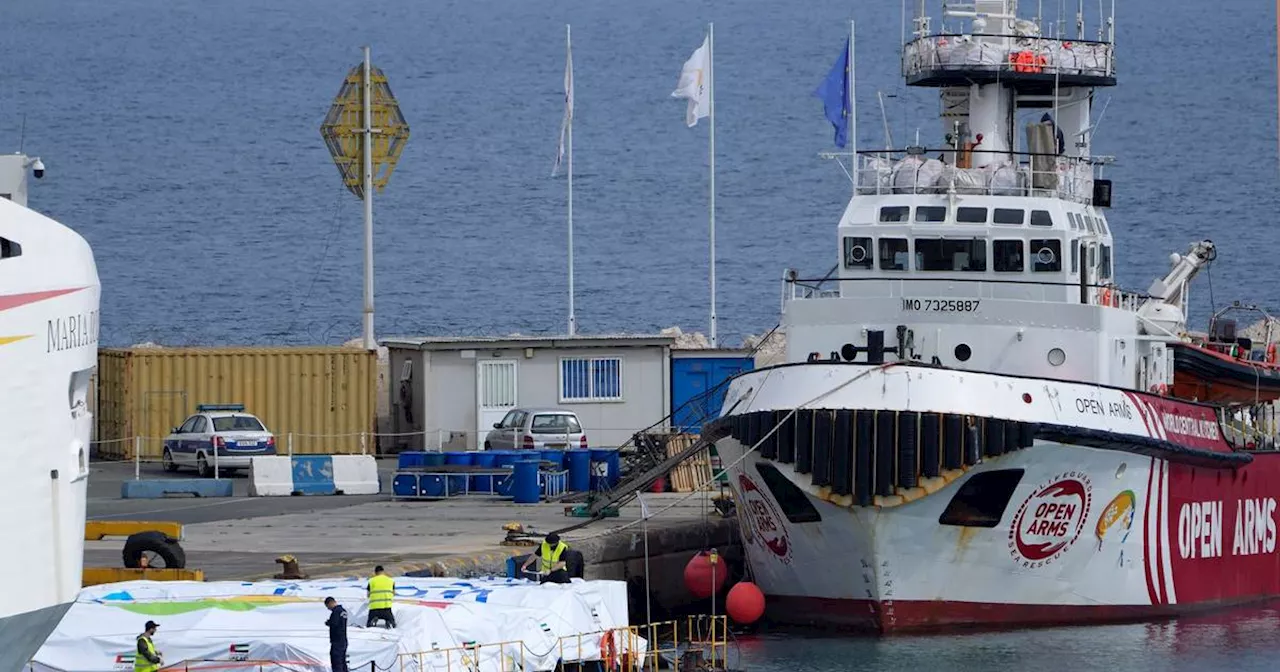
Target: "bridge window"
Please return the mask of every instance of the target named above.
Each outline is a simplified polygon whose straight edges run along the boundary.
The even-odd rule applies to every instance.
[[[844,264],[846,268],[854,268],[871,269],[873,265],[872,242],[870,237],[844,237],[843,241],[844,251]]]
[[[1111,257],[1111,247],[1106,245],[1101,245],[1099,255],[1099,278],[1104,280],[1112,278]]]
[[[917,238],[915,244],[918,270],[927,271],[963,271],[986,272],[986,240],[981,238],[963,239],[939,239]]]
[[[1094,218],[1091,216],[1084,216],[1083,219],[1085,223],[1086,228],[1089,233],[1098,233],[1094,223]]]
[[[1024,268],[1023,240],[996,240],[993,244],[994,268],[995,272],[1022,272]]]
[[[879,243],[879,264],[881,270],[892,270],[903,271],[908,270],[908,262],[909,256],[907,239],[902,238],[880,238]]]
[[[886,207],[881,207],[879,213],[879,222],[884,223],[901,222],[905,222],[909,221],[909,206],[888,206]]]
[[[1030,248],[1033,252],[1033,272],[1058,272],[1062,271],[1061,254],[1061,241],[1054,239],[1031,239]]]
[[[1076,230],[1082,230],[1083,226],[1079,223],[1078,219],[1078,215],[1075,213],[1069,212],[1067,213],[1071,229]]]
[[[959,223],[972,223],[983,224],[987,223],[987,209],[978,207],[958,207],[956,213],[956,221]]]
[[[946,220],[947,208],[944,206],[920,206],[916,208],[915,221],[928,223],[939,222],[943,222]]]
[[[16,257],[22,255],[22,249],[20,244],[6,238],[0,237],[0,259]]]
[[[1106,224],[1104,219],[1100,215],[1096,220],[1097,225],[1101,233],[1109,235],[1109,229]]]
[[[1020,209],[1011,209],[995,208],[993,220],[995,224],[1008,225],[1023,225],[1025,218],[1025,211]]]
[[[1034,226],[1053,227],[1053,220],[1051,215],[1048,211],[1042,210],[1033,210],[1031,213],[1030,225]]]

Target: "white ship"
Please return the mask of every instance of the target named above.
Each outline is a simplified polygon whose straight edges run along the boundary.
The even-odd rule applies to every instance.
[[[93,255],[85,239],[70,229],[25,207],[26,173],[32,167],[41,176],[44,165],[21,155],[0,156],[0,468],[5,484],[0,490],[0,536],[8,541],[10,550],[0,555],[0,577],[5,583],[4,599],[0,599],[0,670],[20,670],[59,623],[81,588],[91,416],[88,404],[91,380],[96,366],[100,285]]]
[[[743,374],[731,381],[720,417],[708,425],[736,492],[751,575],[765,593],[773,620],[889,632],[972,626],[1002,627],[1146,618],[1280,596],[1280,559],[1276,546],[1276,512],[1280,489],[1280,454],[1261,450],[1275,441],[1227,440],[1222,420],[1255,429],[1276,393],[1276,349],[1236,336],[1233,322],[1217,320],[1207,335],[1192,338],[1186,324],[1188,282],[1216,255],[1211,241],[1195,243],[1143,294],[1114,286],[1111,189],[1092,146],[1095,89],[1116,85],[1113,14],[1072,14],[1064,24],[1019,15],[1016,0],[947,3],[932,17],[920,0],[901,66],[908,85],[940,90],[940,140],[931,146],[856,153],[856,190],[837,227],[838,269],[830,280],[808,280],[789,270],[782,281],[787,363]]]

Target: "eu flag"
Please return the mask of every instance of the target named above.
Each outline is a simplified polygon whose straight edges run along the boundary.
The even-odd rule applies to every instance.
[[[823,101],[825,115],[835,128],[835,145],[843,149],[848,143],[848,117],[850,113],[849,68],[849,41],[847,37],[845,47],[820,86],[814,91],[814,95]]]

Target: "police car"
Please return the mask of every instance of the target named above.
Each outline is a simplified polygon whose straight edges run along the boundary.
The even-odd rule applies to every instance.
[[[162,459],[165,471],[174,472],[183,467],[193,468],[203,477],[213,476],[216,465],[220,475],[249,467],[252,456],[276,455],[276,439],[256,416],[244,412],[244,406],[240,404],[198,405],[196,411],[164,439]]]

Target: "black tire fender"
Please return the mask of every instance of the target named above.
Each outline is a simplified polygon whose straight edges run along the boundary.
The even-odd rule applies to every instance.
[[[180,545],[177,539],[170,537],[159,531],[142,531],[129,536],[126,541],[122,553],[123,564],[127,568],[139,568],[144,553],[152,553],[163,559],[165,563],[165,568],[174,569],[181,569],[186,567],[186,561],[185,552]]]

